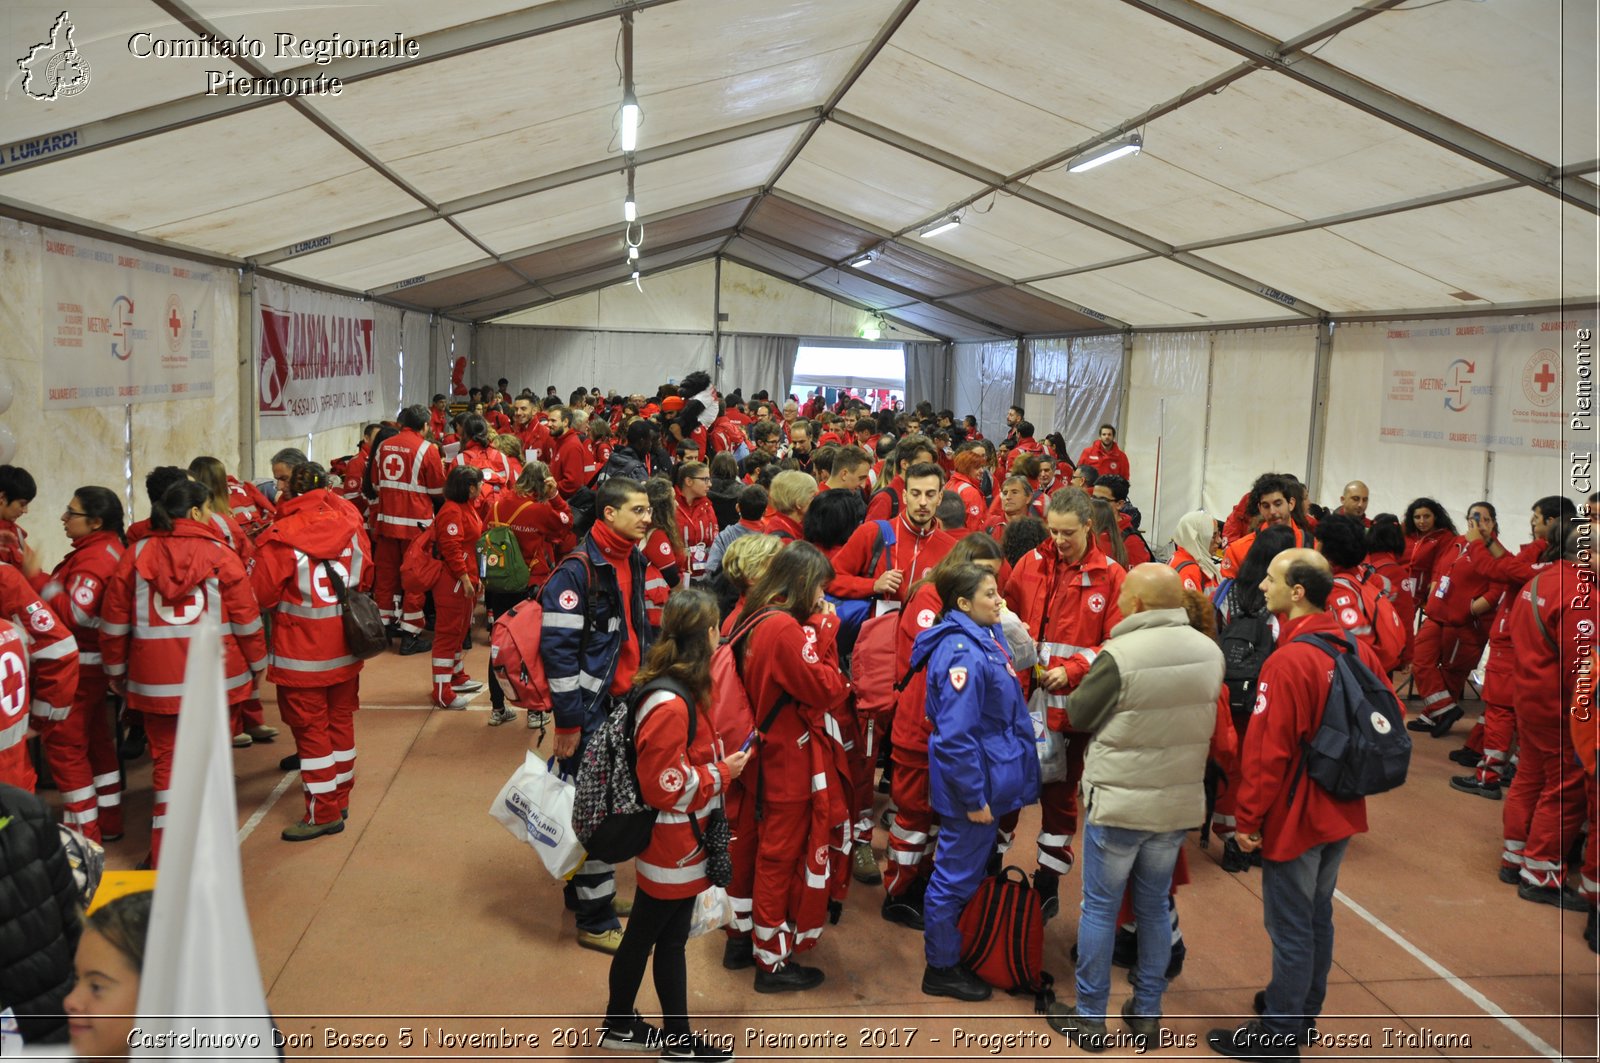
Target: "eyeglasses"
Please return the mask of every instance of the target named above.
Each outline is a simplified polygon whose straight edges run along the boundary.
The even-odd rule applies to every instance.
[[[709,474],[702,476],[697,476],[689,477],[689,479],[702,482],[711,482],[712,478]]]
[[[84,512],[75,510],[69,507],[64,512],[63,516],[67,518],[77,517],[82,518],[86,518],[90,515]]]

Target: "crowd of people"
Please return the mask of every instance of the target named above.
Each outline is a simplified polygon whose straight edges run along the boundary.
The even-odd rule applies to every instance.
[[[1194,828],[1218,842],[1226,871],[1261,867],[1273,967],[1251,1023],[1209,1035],[1216,1052],[1245,1059],[1290,1056],[1312,1040],[1333,956],[1331,897],[1349,839],[1366,829],[1365,804],[1303,777],[1302,751],[1323,724],[1335,672],[1377,676],[1376,728],[1444,738],[1462,718],[1467,683],[1482,687],[1483,717],[1451,756],[1471,771],[1450,781],[1456,792],[1505,802],[1498,875],[1525,900],[1589,914],[1583,936],[1596,949],[1597,845],[1581,843],[1596,815],[1595,734],[1568,725],[1591,700],[1595,500],[1534,499],[1525,546],[1505,546],[1494,505],[1474,503],[1459,534],[1449,513],[1429,497],[1369,519],[1369,489],[1355,480],[1324,510],[1292,474],[1264,472],[1228,514],[1188,513],[1154,542],[1129,498],[1134,472],[1109,423],[1074,457],[1059,433],[1040,439],[1017,406],[996,442],[950,410],[873,408],[851,396],[720,395],[702,371],[649,396],[477,388],[455,412],[443,394],[364,430],[358,451],[324,468],[293,448],[274,455],[265,492],[208,456],[146,477],[151,518],[126,528],[117,491],[80,486],[60,516],[72,550],[48,572],[18,524],[38,492],[26,469],[0,465],[0,661],[0,748],[0,783],[34,789],[27,736],[37,735],[68,826],[97,841],[122,835],[120,752],[151,751],[155,808],[148,866],[157,866],[189,635],[202,614],[220,622],[236,745],[273,739],[258,697],[265,677],[294,739],[306,810],[282,837],[299,842],[342,832],[354,781],[361,662],[345,641],[346,595],[370,591],[399,655],[429,653],[432,705],[461,710],[487,685],[494,728],[520,717],[505,683],[463,670],[472,631],[537,598],[548,703],[527,708],[528,740],[575,776],[591,738],[622,704],[633,714],[641,797],[659,811],[631,901],[617,896],[612,865],[587,859],[564,887],[580,946],[613,955],[602,1045],[687,1060],[731,1057],[690,1031],[684,953],[695,896],[723,878],[731,907],[722,965],[752,972],[757,993],[805,992],[826,976],[800,960],[837,918],[850,885],[880,888],[882,919],[925,935],[924,993],[975,1001],[992,988],[964,963],[958,917],[983,880],[1005,864],[1023,807],[1041,806],[1031,885],[1045,919],[1060,916],[1060,877],[1082,869],[1074,1003],[1051,1005],[1047,1021],[1087,1050],[1157,1039],[1163,990],[1185,962],[1175,896],[1188,877],[1183,839]],[[712,676],[719,646],[726,646],[753,721],[748,733],[718,733]],[[1106,1026],[1111,965],[1134,970],[1124,1036]],[[664,1027],[641,1018],[634,1001],[651,956]],[[888,794],[886,850],[874,851],[875,794]],[[726,822],[726,852],[704,839]]]

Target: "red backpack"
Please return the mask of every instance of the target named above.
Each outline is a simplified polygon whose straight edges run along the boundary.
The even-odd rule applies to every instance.
[[[520,602],[497,618],[492,629],[490,667],[506,695],[507,701],[515,707],[537,712],[549,712],[553,703],[540,650],[543,620],[543,606],[538,596]],[[581,548],[567,556],[580,558],[585,566],[589,601],[594,594],[593,565]],[[591,624],[586,624],[580,637],[579,660],[584,660]]]
[[[896,682],[899,678],[895,673],[897,632],[901,614],[897,611],[867,620],[861,624],[851,660],[851,671],[858,713],[876,717],[892,711],[897,702]]]
[[[713,692],[710,716],[714,729],[726,748],[731,750],[743,748],[756,729],[755,712],[742,677],[741,657],[737,651],[737,644],[776,610],[763,610],[750,618],[723,641],[714,652],[711,667]],[[763,734],[770,728],[780,710],[794,699],[786,693],[774,705],[763,720],[759,729]]]
[[[1023,870],[1008,865],[999,875],[984,878],[960,915],[958,924],[962,942],[961,962],[991,986],[1016,994],[1033,994],[1036,1012],[1043,1013],[1054,999],[1052,975],[1042,969],[1043,951],[1043,920],[1040,899]]]

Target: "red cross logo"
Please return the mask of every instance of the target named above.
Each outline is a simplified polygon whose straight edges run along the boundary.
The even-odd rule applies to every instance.
[[[175,338],[179,333],[183,324],[182,320],[178,315],[175,310],[170,310],[168,321],[169,328]]]
[[[1548,362],[1541,364],[1539,372],[1533,378],[1538,385],[1541,393],[1547,392],[1550,386],[1557,379]]]

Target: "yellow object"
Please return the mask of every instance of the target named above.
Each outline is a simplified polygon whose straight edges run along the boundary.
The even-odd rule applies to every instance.
[[[105,871],[87,911],[88,915],[109,903],[123,896],[140,892],[153,891],[156,885],[157,871]]]

